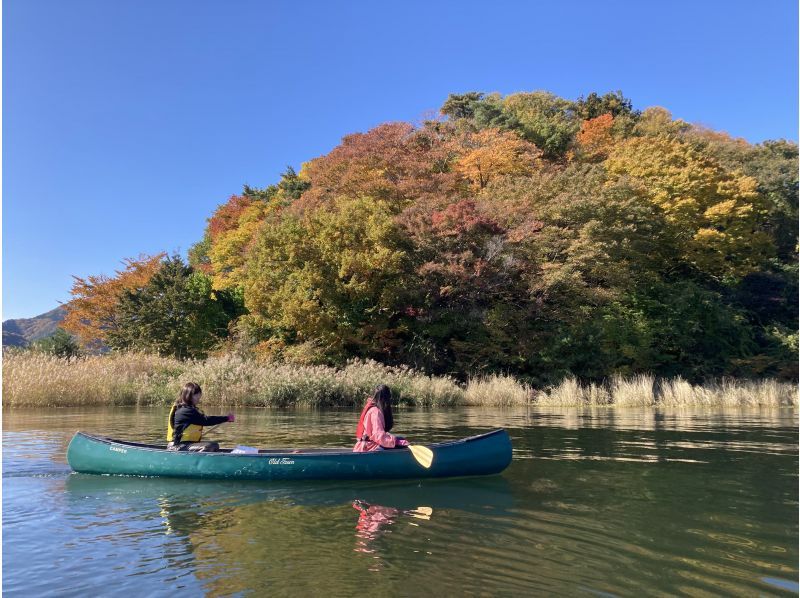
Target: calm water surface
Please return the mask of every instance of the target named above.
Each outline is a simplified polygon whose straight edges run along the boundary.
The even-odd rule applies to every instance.
[[[455,439],[497,427],[508,428],[514,444],[514,462],[501,476],[420,482],[239,483],[72,475],[65,461],[66,445],[76,429],[134,440],[161,441],[165,408],[110,408],[39,411],[6,410],[3,416],[3,590],[8,596],[165,595],[179,589],[206,596],[559,595],[641,596],[646,595],[796,595],[798,591],[798,413],[791,409],[729,411],[628,409],[575,411],[461,409],[399,412],[395,431],[421,442]],[[352,411],[277,411],[237,410],[237,422],[219,428],[214,436],[223,443],[279,447],[349,445],[357,414]]]

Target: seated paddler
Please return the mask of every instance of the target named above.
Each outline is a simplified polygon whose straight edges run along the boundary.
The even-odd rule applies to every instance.
[[[203,452],[214,452],[219,450],[219,444],[215,442],[202,440],[203,426],[214,426],[222,423],[235,421],[235,417],[232,412],[225,416],[206,416],[197,406],[202,397],[202,389],[197,383],[189,382],[183,387],[178,398],[170,411],[167,424],[168,450]]]
[[[356,432],[356,443],[353,449],[354,452],[364,452],[387,449],[407,447],[408,443],[404,438],[389,433],[393,426],[394,422],[391,403],[391,390],[385,385],[380,385],[375,390],[372,396],[368,398],[360,416]]]

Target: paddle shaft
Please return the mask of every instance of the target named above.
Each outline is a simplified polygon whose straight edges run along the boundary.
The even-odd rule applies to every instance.
[[[208,430],[204,430],[203,433],[203,435],[213,432],[213,431],[224,423],[229,423],[227,422],[223,422],[221,423],[209,428]]]

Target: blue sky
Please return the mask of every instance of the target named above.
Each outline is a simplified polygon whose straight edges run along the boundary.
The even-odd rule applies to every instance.
[[[567,98],[620,89],[639,108],[661,104],[678,117],[755,141],[781,137],[796,140],[798,123],[797,3],[792,0],[671,2],[574,0],[570,2],[324,2],[136,0],[3,0],[2,318],[32,317],[68,300],[73,275],[112,274],[122,258],[165,250],[183,253],[202,236],[206,218],[244,184],[263,186],[276,181],[280,172],[331,150],[343,135],[394,120],[418,121],[433,113],[451,92],[481,91],[507,93],[545,89]]]

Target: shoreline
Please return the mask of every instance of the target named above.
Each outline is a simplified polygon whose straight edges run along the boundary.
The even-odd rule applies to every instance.
[[[447,376],[432,376],[404,367],[385,366],[371,361],[353,361],[341,368],[262,363],[233,356],[212,357],[202,361],[183,361],[151,355],[134,353],[82,357],[68,360],[40,353],[9,351],[3,355],[3,408],[48,407],[165,405],[173,401],[185,381],[196,381],[203,387],[207,406],[298,407],[348,407],[362,404],[365,396],[380,382],[389,385],[401,405],[444,407],[448,406],[617,407],[657,407],[704,406],[715,407],[796,406],[798,402],[798,385],[772,379],[750,380],[726,379],[696,386],[680,378],[664,379],[645,374],[627,377],[613,376],[601,384],[582,384],[570,377],[555,386],[536,389],[510,376],[496,375],[474,378],[463,384]]]

